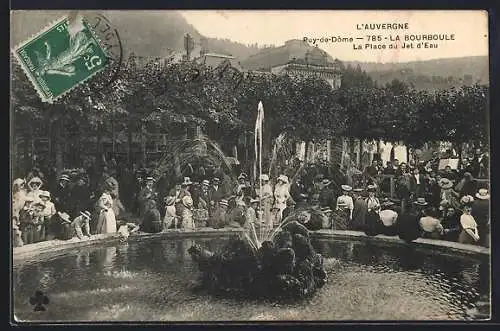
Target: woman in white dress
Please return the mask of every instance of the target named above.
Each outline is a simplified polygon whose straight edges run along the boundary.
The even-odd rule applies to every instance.
[[[278,182],[275,187],[274,194],[274,207],[278,209],[277,222],[281,222],[282,218],[283,211],[287,206],[287,201],[291,198],[289,190],[290,186],[289,185],[288,177],[284,175],[280,175],[278,178]]]
[[[25,186],[25,181],[20,178],[16,178],[13,183],[12,194],[12,214],[17,223],[19,219],[19,212],[24,206],[27,193]]]
[[[262,217],[262,221],[268,226],[273,227],[273,220],[271,212],[273,203],[273,191],[271,186],[269,183],[269,176],[266,174],[262,174],[260,178],[262,185],[262,192],[258,187],[256,190],[258,194],[259,198],[261,202],[261,206],[263,214]]]
[[[379,211],[381,207],[379,199],[376,197],[376,193],[377,187],[374,185],[368,185],[367,189],[368,193],[368,197],[366,201],[367,202],[368,212],[373,211],[377,212]]]
[[[115,214],[113,210],[113,200],[110,194],[106,193],[103,193],[98,202],[98,208],[99,210],[97,226],[97,234],[117,233],[117,226],[116,221]]]
[[[457,241],[463,244],[476,244],[480,239],[477,227],[477,224],[474,218],[471,214],[471,207],[470,203],[463,205],[463,213],[460,218],[460,222],[462,230]]]
[[[42,191],[41,189],[42,185],[42,180],[38,177],[34,177],[28,181],[28,191],[27,196],[31,197],[33,199],[34,203],[41,201],[39,196]]]

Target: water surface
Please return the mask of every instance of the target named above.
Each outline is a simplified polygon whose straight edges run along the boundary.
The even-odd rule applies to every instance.
[[[325,263],[329,277],[328,283],[313,296],[303,301],[290,303],[229,298],[219,298],[193,290],[200,274],[186,250],[193,244],[198,243],[212,250],[220,249],[227,239],[200,239],[158,239],[74,250],[42,261],[28,261],[14,267],[14,312],[18,320],[25,321],[234,321],[257,320],[465,320],[489,318],[489,260],[475,257],[443,254],[427,249],[420,250],[406,245],[381,246],[372,242],[320,240],[314,242],[316,248],[326,257]],[[34,312],[28,300],[37,290],[43,291],[50,301],[45,312]]]

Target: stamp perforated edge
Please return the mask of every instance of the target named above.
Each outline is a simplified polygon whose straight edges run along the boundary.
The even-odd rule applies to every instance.
[[[62,98],[78,86],[84,83],[106,68],[108,65],[104,66],[87,77],[64,92],[57,96],[52,98],[46,97],[45,93],[39,88],[38,83],[31,73],[18,53],[18,50],[24,46],[53,28],[58,24],[65,20],[69,19],[67,15],[66,15],[48,24],[37,33],[32,35],[32,36],[14,46],[11,50],[17,62],[18,62],[42,101],[47,103],[52,104],[56,101]],[[104,54],[109,57],[106,51],[102,46],[102,43],[100,39],[90,26],[89,26],[87,21],[87,27],[95,40],[96,40]],[[83,16],[81,19],[83,22]]]

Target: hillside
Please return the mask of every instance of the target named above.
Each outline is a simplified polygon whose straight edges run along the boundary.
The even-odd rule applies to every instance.
[[[157,57],[168,56],[172,51],[183,52],[184,48],[184,36],[187,32],[195,39],[195,47],[194,54],[199,51],[201,34],[191,25],[185,19],[179,12],[173,11],[105,11],[104,14],[118,31],[123,45],[125,56],[132,52],[139,56],[150,57]],[[43,27],[69,13],[67,11],[18,11],[12,12],[11,21],[11,46],[23,41],[35,34]],[[207,38],[207,44],[210,51],[232,55],[239,58],[245,58],[259,51],[256,46],[249,46],[225,39]]]
[[[203,32],[197,31],[178,11],[103,11],[104,15],[108,17],[121,36],[125,57],[132,52],[139,56],[150,57],[165,57],[170,55],[172,51],[182,53],[184,48],[184,34],[189,32],[195,41],[195,48],[192,53],[195,57],[200,49],[200,42]],[[343,61],[345,65],[359,66],[381,85],[396,79],[412,84],[417,88],[430,89],[447,87],[478,82],[487,83],[489,74],[487,57],[466,57],[459,58],[386,64],[361,62]],[[318,49],[295,43],[277,47],[262,48],[255,45],[246,45],[225,39],[207,38],[207,45],[210,52],[229,54],[235,56],[245,68],[253,70],[267,67],[271,64],[284,64],[290,57],[303,58],[308,49],[317,60],[321,62],[324,58]],[[68,11],[15,11],[11,13],[11,46],[21,42],[38,32],[44,26],[68,13]],[[327,60],[332,62],[332,57],[326,53]]]
[[[468,84],[478,83],[488,84],[489,80],[489,62],[487,56],[478,56],[476,57],[450,58],[424,61],[418,61],[403,63],[391,63],[387,64],[350,61],[344,61],[344,65],[350,65],[354,67],[359,66],[371,76],[376,81],[380,84],[384,84],[395,79],[414,84],[416,88],[437,88]]]

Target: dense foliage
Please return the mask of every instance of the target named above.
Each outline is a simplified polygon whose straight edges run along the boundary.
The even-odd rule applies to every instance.
[[[445,141],[456,143],[469,142],[488,143],[488,86],[476,85],[432,92],[418,91],[398,81],[382,86],[376,86],[366,74],[358,69],[341,67],[344,85],[336,92],[324,81],[318,78],[296,77],[266,73],[240,72],[225,63],[214,69],[194,62],[137,64],[132,57],[124,62],[117,80],[109,86],[105,86],[106,79],[102,79],[102,89],[96,89],[96,83],[91,82],[93,90],[88,85],[80,87],[53,105],[42,103],[24,74],[17,65],[13,65],[11,102],[16,132],[47,131],[47,125],[52,126],[50,132],[55,142],[77,136],[79,141],[97,136],[129,136],[129,143],[133,134],[167,131],[179,125],[202,126],[213,140],[236,140],[245,132],[250,136],[254,129],[258,102],[262,100],[265,110],[265,140],[269,142],[283,132],[298,140],[313,141],[335,136],[344,136],[370,140],[401,141],[415,148],[426,142]]]

